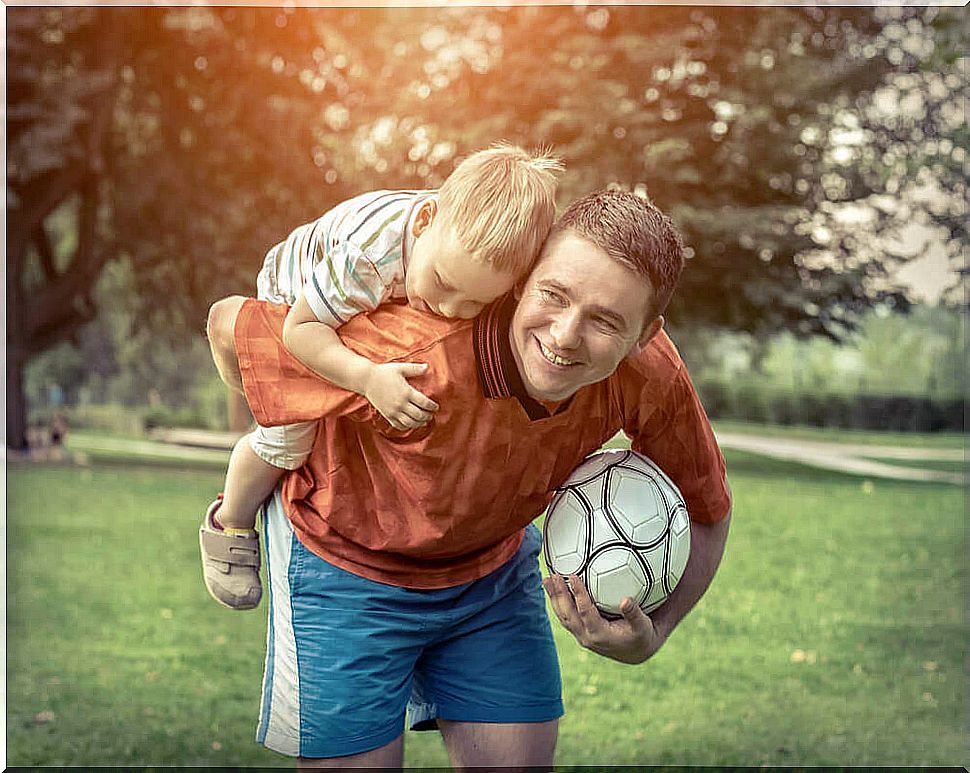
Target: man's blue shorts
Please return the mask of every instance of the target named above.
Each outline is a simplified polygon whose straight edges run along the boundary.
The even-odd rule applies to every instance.
[[[344,756],[380,748],[403,732],[406,708],[411,729],[431,729],[435,719],[490,723],[525,723],[549,721],[563,715],[559,666],[541,585],[538,558],[541,536],[535,525],[527,528],[520,550],[503,566],[480,580],[451,588],[413,591],[368,580],[333,566],[306,549],[295,536],[277,493],[267,505],[264,518],[269,614],[266,661],[257,741],[286,755],[314,758]]]

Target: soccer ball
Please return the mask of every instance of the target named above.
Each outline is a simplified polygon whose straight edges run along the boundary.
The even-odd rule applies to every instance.
[[[660,468],[645,456],[631,450],[601,451],[588,457],[557,490],[547,512],[544,524],[544,556],[550,570],[561,575],[578,575],[585,583],[596,606],[606,618],[620,617],[620,603],[630,596],[646,614],[659,607],[670,595],[682,577],[690,552],[690,529],[686,505],[678,489]]]

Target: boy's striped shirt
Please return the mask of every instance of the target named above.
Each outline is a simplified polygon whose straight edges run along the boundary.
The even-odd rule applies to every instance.
[[[269,250],[257,280],[258,298],[277,303],[293,304],[301,289],[318,319],[334,327],[341,325],[357,314],[374,309],[387,300],[405,297],[404,286],[406,229],[417,206],[426,198],[436,195],[436,191],[375,191],[358,196],[341,203],[316,220],[298,227],[282,242]]]

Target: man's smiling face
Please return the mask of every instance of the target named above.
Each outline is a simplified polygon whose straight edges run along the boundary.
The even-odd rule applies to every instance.
[[[511,348],[527,392],[534,399],[552,401],[564,400],[582,387],[604,379],[614,371],[624,357],[644,345],[661,326],[661,319],[647,318],[652,307],[653,291],[648,281],[607,254],[602,248],[568,230],[553,236],[521,291],[510,329]]]

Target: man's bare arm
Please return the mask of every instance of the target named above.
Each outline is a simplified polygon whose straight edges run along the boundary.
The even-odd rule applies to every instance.
[[[729,529],[731,515],[730,511],[724,519],[713,524],[692,523],[691,532],[691,553],[684,573],[677,587],[667,601],[650,615],[654,625],[666,639],[678,624],[706,593],[721,562]]]

